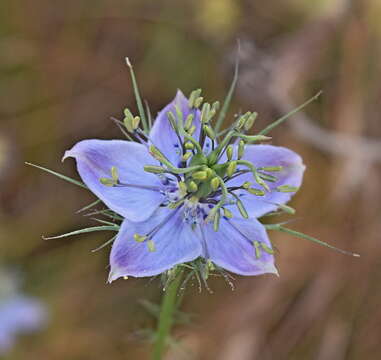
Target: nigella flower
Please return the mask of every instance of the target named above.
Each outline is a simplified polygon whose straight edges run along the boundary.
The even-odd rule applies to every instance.
[[[177,265],[201,258],[231,272],[242,275],[277,274],[272,247],[265,228],[257,219],[284,206],[301,184],[305,168],[299,155],[286,148],[269,145],[250,143],[268,140],[266,136],[245,134],[254,123],[256,113],[249,112],[238,117],[219,142],[212,126],[212,120],[218,109],[218,103],[201,105],[200,91],[194,91],[188,100],[179,90],[175,99],[159,113],[149,133],[139,129],[139,119],[126,110],[125,127],[139,142],[116,140],[83,140],[65,153],[64,158],[71,157],[75,158],[80,176],[89,189],[112,210],[121,215],[124,219],[112,248],[110,259],[111,271],[108,281],[127,276],[141,277],[157,275]]]
[[[34,332],[42,327],[46,321],[46,312],[41,302],[33,298],[21,294],[18,290],[14,279],[6,273],[0,273],[0,355],[9,351],[13,346],[16,340],[17,335],[24,333]]]

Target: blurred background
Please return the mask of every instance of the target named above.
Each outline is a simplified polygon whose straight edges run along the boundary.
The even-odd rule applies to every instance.
[[[123,138],[109,116],[120,117],[125,106],[135,109],[133,93],[124,59],[127,55],[134,64],[142,93],[155,113],[174,97],[177,87],[187,93],[200,86],[210,101],[223,98],[232,78],[238,38],[241,42],[239,83],[229,118],[240,109],[259,111],[258,130],[323,89],[323,96],[273,132],[274,144],[290,147],[301,154],[307,167],[304,184],[292,202],[298,218],[291,227],[345,249],[360,253],[361,258],[353,258],[281,233],[270,233],[278,249],[277,262],[281,277],[236,277],[234,292],[222,279],[213,279],[209,284],[215,293],[199,292],[196,285],[187,288],[183,309],[192,315],[190,324],[176,326],[178,344],[169,351],[167,359],[265,360],[270,359],[379,359],[381,355],[381,249],[380,245],[381,185],[381,2],[377,0],[214,0],[170,1],[115,0],[111,1],[89,0],[1,0],[0,8],[0,266],[18,274],[23,281],[18,288],[44,305],[48,318],[38,332],[20,335],[10,349],[0,357],[11,360],[56,359],[146,359],[149,347],[142,330],[152,328],[156,321],[141,304],[143,298],[158,304],[161,292],[158,280],[132,279],[106,285],[109,247],[93,254],[93,249],[109,239],[109,233],[96,233],[58,240],[43,241],[40,236],[57,234],[96,224],[92,220],[75,212],[95,199],[90,193],[23,164],[27,160],[77,178],[73,161],[59,162],[64,151],[83,138]]]

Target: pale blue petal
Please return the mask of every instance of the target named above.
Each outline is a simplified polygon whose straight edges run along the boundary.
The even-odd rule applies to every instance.
[[[110,282],[124,276],[143,277],[153,276],[161,273],[171,268],[176,265],[193,260],[202,254],[201,244],[199,239],[188,224],[184,223],[181,209],[174,210],[162,207],[157,210],[148,220],[144,222],[136,223],[126,220],[123,223],[111,250],[110,259],[111,271],[109,277]],[[150,251],[146,242],[138,242],[134,240],[134,233],[144,235],[159,226],[159,230],[151,237],[155,247],[155,251]]]
[[[0,354],[5,353],[10,350],[14,343],[17,335],[20,333],[31,332],[38,330],[45,324],[47,316],[46,310],[41,303],[34,299],[22,296],[15,296],[6,300],[0,301]]]
[[[144,145],[138,143],[119,140],[85,140],[78,143],[70,150],[65,152],[64,159],[68,157],[75,157],[78,171],[83,181],[96,196],[100,199],[112,210],[132,221],[142,221],[148,218],[162,202],[165,197],[157,190],[138,189],[131,187],[112,187],[106,186],[100,183],[100,178],[104,177],[110,178],[111,167],[115,166],[118,169],[120,181],[123,183],[153,187],[156,189],[164,187],[156,175],[145,172],[143,168],[146,165],[157,165],[157,162],[149,155],[148,151]]]
[[[295,193],[282,193],[275,190],[276,186],[287,185],[298,187],[301,185],[305,168],[300,156],[287,148],[269,145],[246,145],[243,160],[247,160],[253,163],[256,167],[277,166],[282,166],[283,170],[279,172],[269,172],[266,173],[277,177],[279,181],[273,182],[267,182],[271,191],[262,197],[252,195],[244,191],[240,191],[240,197],[246,209],[251,217],[260,217],[267,213],[274,211],[279,207],[275,204],[286,204]],[[245,181],[249,181],[253,183],[253,188],[264,189],[255,183],[251,173],[247,173],[227,182],[228,186],[241,186]]]
[[[277,275],[278,273],[274,264],[274,256],[262,250],[258,259],[255,253],[254,241],[265,243],[270,248],[272,247],[264,227],[258,220],[254,219],[247,220],[232,218],[234,219],[221,218],[220,224],[218,232],[214,231],[212,225],[203,226],[204,257],[209,259],[217,265],[231,272],[242,275],[258,275],[266,273],[272,273]]]
[[[181,156],[181,151],[179,139],[172,127],[167,116],[168,112],[172,112],[177,120],[177,115],[175,106],[177,105],[181,110],[183,114],[184,121],[190,113],[194,113],[194,119],[193,123],[196,127],[193,137],[197,140],[199,139],[200,127],[200,110],[191,110],[188,105],[188,100],[179,89],[173,101],[167,105],[164,109],[160,111],[155,121],[150,133],[150,140],[168,159],[172,164],[176,166],[179,164]],[[208,154],[211,143],[209,139],[205,144],[205,149]]]

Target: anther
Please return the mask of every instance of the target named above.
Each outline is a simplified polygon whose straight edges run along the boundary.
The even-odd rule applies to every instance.
[[[207,135],[210,139],[214,140],[216,138],[216,134],[215,133],[211,127],[207,125],[203,125],[203,130]]]
[[[186,152],[182,157],[182,161],[184,162],[188,160],[192,155],[192,152]]]
[[[230,161],[232,159],[233,153],[233,146],[231,145],[230,144],[227,148],[226,152],[228,160]]]
[[[192,174],[192,177],[197,180],[206,180],[208,176],[207,172],[205,171],[197,171]]]
[[[198,188],[198,186],[194,181],[190,181],[187,186],[188,191],[192,193],[197,192]]]
[[[244,125],[244,130],[246,131],[251,130],[249,129],[253,126],[256,119],[258,115],[255,111],[254,113],[251,114],[247,119]]]
[[[253,243],[255,250],[255,256],[258,260],[260,258],[261,254],[261,250],[260,243],[258,241],[254,240]]]
[[[156,248],[154,243],[153,240],[148,240],[147,242],[147,246],[149,251],[152,252],[156,251]]]
[[[147,165],[145,166],[144,167],[144,171],[151,173],[158,174],[164,173],[166,171],[163,167],[151,165]]]
[[[243,157],[244,153],[245,142],[242,140],[239,141],[238,150],[238,159],[241,159]]]
[[[229,218],[227,219],[233,218],[233,213],[229,210],[227,208],[223,208],[224,216],[224,217]]]
[[[283,192],[285,193],[292,192],[296,192],[298,189],[298,187],[291,186],[287,185],[283,185],[279,186],[275,189],[279,192]]]
[[[144,242],[147,238],[148,237],[144,235],[140,235],[136,233],[133,236],[134,240],[137,242]]]
[[[212,178],[210,183],[213,190],[215,191],[219,188],[220,182],[219,178],[217,177],[213,177],[215,178]]]
[[[230,177],[235,173],[237,166],[237,162],[235,161],[231,161],[228,166],[226,172],[228,177]]]
[[[265,194],[266,193],[262,190],[254,188],[249,188],[247,189],[246,189],[249,193],[257,196],[264,196]]]

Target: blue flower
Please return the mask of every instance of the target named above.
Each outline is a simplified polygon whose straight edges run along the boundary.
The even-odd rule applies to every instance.
[[[217,104],[203,106],[201,112],[191,96],[189,101],[179,90],[175,99],[159,113],[148,135],[137,129],[138,118],[133,118],[130,113],[126,113],[127,126],[141,142],[114,140],[83,140],[65,153],[64,158],[75,157],[80,176],[89,189],[112,210],[121,215],[124,219],[111,251],[110,259],[111,269],[109,281],[126,276],[142,277],[157,275],[179,264],[192,261],[200,257],[229,271],[242,275],[277,274],[271,243],[264,227],[257,219],[268,213],[276,211],[288,201],[301,184],[305,168],[299,155],[286,148],[263,144],[255,145],[249,143],[264,140],[263,136],[249,136],[244,133],[253,123],[255,116],[251,113],[241,115],[219,145],[209,123],[217,108]]]
[[[41,328],[46,320],[46,311],[42,304],[37,300],[23,295],[18,291],[17,280],[15,277],[0,269],[0,355],[7,353],[13,346],[16,340],[17,335],[21,333],[26,333],[35,331]]]

